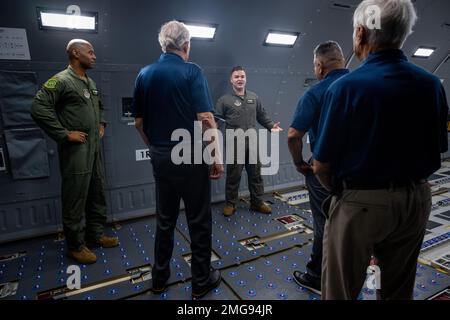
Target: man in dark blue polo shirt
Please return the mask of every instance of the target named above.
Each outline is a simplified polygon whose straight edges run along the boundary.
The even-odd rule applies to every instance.
[[[417,260],[431,209],[431,191],[426,179],[441,167],[441,154],[448,149],[447,124],[448,106],[444,90],[439,79],[428,72],[410,63],[400,49],[413,28],[417,18],[414,7],[410,0],[366,0],[359,5],[354,14],[354,48],[356,56],[364,62],[361,67],[334,83],[327,91],[319,129],[320,133],[314,152],[314,170],[320,181],[329,188],[334,187],[336,193],[332,201],[325,229],[323,258],[322,299],[357,299],[366,278],[366,271],[373,254],[377,258],[381,283],[376,283],[380,299],[412,299],[415,280]],[[372,5],[379,6],[381,29],[367,24],[371,22]]]
[[[170,262],[172,254],[175,228],[180,206],[180,198],[184,201],[191,240],[192,260],[192,297],[197,300],[219,285],[221,278],[219,271],[211,269],[211,232],[210,183],[209,178],[218,179],[223,172],[223,166],[219,160],[221,154],[216,151],[216,157],[208,174],[208,166],[203,162],[197,164],[195,160],[195,144],[202,141],[194,141],[196,126],[195,121],[201,121],[203,131],[216,128],[212,112],[213,108],[208,86],[200,68],[192,63],[188,63],[190,47],[190,35],[185,25],[177,21],[171,21],[162,26],[159,36],[159,41],[164,53],[157,62],[142,69],[136,80],[133,108],[136,121],[136,127],[145,143],[149,146],[156,186],[157,212],[157,226],[155,242],[155,262],[152,269],[153,292],[162,293],[170,276]],[[188,162],[176,165],[172,156],[172,149],[180,143],[187,143],[191,150]],[[176,129],[185,129],[190,135],[191,141],[172,141],[172,135]],[[217,151],[218,138],[216,133],[213,143]]]
[[[320,82],[306,92],[300,100],[295,113],[294,118],[288,133],[288,144],[293,160],[298,172],[304,175],[309,193],[309,200],[314,222],[314,239],[311,258],[306,267],[307,272],[303,273],[299,271],[294,271],[294,279],[298,284],[303,286],[318,294],[321,292],[322,252],[323,233],[326,220],[326,216],[322,209],[323,202],[331,195],[317,180],[311,167],[312,159],[307,162],[303,160],[303,144],[302,140],[306,133],[308,133],[311,150],[314,153],[315,144],[318,133],[318,129],[324,94],[331,84],[349,72],[345,67],[345,60],[340,45],[332,40],[319,45],[314,51],[314,71],[317,78]]]

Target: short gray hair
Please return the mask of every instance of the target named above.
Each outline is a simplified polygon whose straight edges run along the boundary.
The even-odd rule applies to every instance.
[[[182,47],[186,42],[190,42],[190,34],[188,30],[184,24],[176,20],[172,20],[164,24],[161,28],[159,35],[159,42],[164,53],[175,50],[182,51]]]
[[[409,35],[412,33],[412,30],[417,20],[417,15],[413,3],[409,0],[364,0],[357,8],[354,14],[353,21],[355,31],[358,26],[362,26],[366,28],[368,32],[368,40],[369,44],[381,47],[396,47],[401,48]],[[371,6],[378,7],[380,14],[381,29],[372,28],[367,25],[373,17],[373,11],[371,14]]]
[[[327,41],[325,42],[320,44],[315,48],[314,52],[314,56],[323,58],[325,63],[341,62],[345,59],[342,50],[340,46],[337,42],[333,41]]]

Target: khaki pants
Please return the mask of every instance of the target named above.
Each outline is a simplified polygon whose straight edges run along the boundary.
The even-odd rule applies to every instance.
[[[408,300],[413,298],[417,261],[424,236],[426,226],[431,210],[431,192],[428,184],[422,184],[413,186],[388,190],[345,190],[340,197],[334,197],[330,206],[329,217],[325,226],[322,279],[322,299],[329,300],[357,299],[364,285],[367,269],[372,255],[376,256],[381,272],[381,289],[378,297],[384,300]]]

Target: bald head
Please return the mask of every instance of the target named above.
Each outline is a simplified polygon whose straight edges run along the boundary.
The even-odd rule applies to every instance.
[[[85,69],[90,69],[94,66],[96,59],[93,46],[88,41],[81,39],[73,39],[67,44],[66,51],[70,60],[71,64],[76,64]]]
[[[69,57],[69,59],[72,59],[74,57],[75,53],[75,51],[79,50],[86,46],[91,47],[92,49],[92,45],[87,41],[82,39],[73,39],[67,44],[66,51]]]

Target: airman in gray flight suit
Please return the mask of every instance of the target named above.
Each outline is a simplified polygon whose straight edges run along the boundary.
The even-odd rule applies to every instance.
[[[49,79],[35,97],[31,112],[33,119],[58,145],[62,186],[61,194],[62,200],[62,211],[64,232],[69,250],[68,255],[80,263],[87,264],[96,262],[96,255],[86,247],[86,242],[89,247],[101,246],[106,247],[113,247],[118,245],[118,238],[104,236],[104,226],[106,222],[106,206],[104,170],[100,153],[100,140],[103,136],[106,123],[103,116],[103,109],[99,93],[93,80],[86,76],[86,70],[93,68],[96,58],[92,45],[85,40],[75,39],[68,43],[67,52],[71,63],[68,68]],[[83,221],[85,217],[86,229]]]
[[[242,67],[238,66],[232,69],[230,81],[232,86],[233,92],[222,96],[217,102],[215,111],[216,116],[225,120],[227,129],[241,129],[245,131],[255,129],[257,122],[267,129],[273,132],[279,132],[283,130],[279,125],[281,123],[274,123],[267,115],[258,97],[255,93],[246,90],[246,75],[245,71]],[[234,154],[234,163],[227,163],[226,188],[226,204],[223,210],[225,216],[232,216],[236,210],[236,204],[238,196],[238,191],[243,169],[245,167],[248,177],[248,182],[251,198],[251,209],[268,215],[272,212],[272,208],[261,199],[264,192],[263,180],[261,176],[261,165],[258,158],[257,164],[252,164],[250,160],[250,149],[249,142],[245,141],[245,164],[237,163],[237,150],[236,148]],[[233,144],[237,148],[237,142]]]

